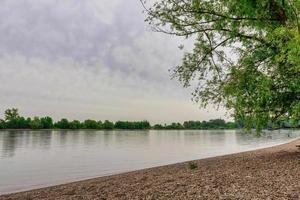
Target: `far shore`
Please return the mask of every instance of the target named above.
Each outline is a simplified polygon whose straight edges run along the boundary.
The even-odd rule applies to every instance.
[[[300,145],[300,138],[286,144],[276,146],[258,150],[210,158],[186,162],[136,171],[115,175],[97,178],[65,184],[12,194],[0,196],[0,200],[31,199],[120,199],[250,199],[300,199],[300,152],[296,145]]]
[[[207,130],[212,131],[217,130],[215,131],[222,130],[244,130],[243,128],[223,129],[219,128],[221,129],[0,129],[0,133],[2,131],[148,131],[152,130],[157,131],[195,131],[203,131]],[[265,129],[262,131],[269,131],[286,130],[300,130],[300,128],[282,128],[280,129]]]
[[[234,129],[0,129],[0,131],[148,131],[152,130],[163,131],[173,131],[177,130],[178,131],[183,130],[181,131],[188,130],[223,130],[243,130],[241,129],[236,128]]]

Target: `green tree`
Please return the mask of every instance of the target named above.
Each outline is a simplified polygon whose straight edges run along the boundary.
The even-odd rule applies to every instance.
[[[103,129],[103,125],[102,121],[98,121],[97,123],[98,129]]]
[[[164,127],[166,129],[183,129],[184,128],[180,123],[176,123],[175,122],[171,123],[171,124]]]
[[[221,104],[234,111],[234,117],[244,119],[245,126],[251,128],[254,124],[258,131],[270,121],[275,121],[282,118],[287,119],[300,119],[300,113],[300,15],[300,0],[262,0],[258,1],[236,0],[184,0],[180,1],[168,0],[162,0],[154,1],[142,0],[148,15],[146,21],[157,31],[169,34],[194,39],[194,47],[192,51],[185,53],[181,64],[174,68],[173,77],[178,79],[186,87],[192,86],[196,88],[193,93],[193,99],[204,107],[210,104]],[[194,85],[195,80],[199,84]]]
[[[4,112],[5,117],[6,127],[9,128],[18,128],[18,121],[20,117],[18,111],[18,109],[14,108],[10,109],[5,110],[5,114]]]
[[[86,129],[98,129],[99,128],[98,125],[97,121],[89,119],[87,121],[86,119],[83,123],[83,127]]]
[[[165,128],[160,124],[155,124],[153,127],[153,129],[160,130]]]
[[[17,120],[17,128],[24,129],[29,129],[30,127],[30,121],[29,123],[28,119],[26,119],[23,117],[19,117]]]
[[[234,129],[238,128],[236,124],[237,123],[231,122],[227,122],[225,126],[226,129]]]
[[[107,120],[105,120],[103,124],[103,129],[113,129],[114,127],[114,123]]]
[[[10,109],[5,110],[5,120],[8,121],[15,120],[20,117],[18,111],[18,109],[14,108]]]
[[[225,120],[221,119],[213,119],[209,121],[210,126],[209,127],[209,128],[218,129],[216,128],[221,128],[221,129],[225,128],[226,123]]]
[[[0,120],[0,129],[4,129],[5,127],[5,121],[1,119]]]
[[[70,122],[66,119],[64,118],[60,120],[61,121],[56,122],[54,126],[59,129],[69,129],[70,128],[69,123]]]
[[[141,127],[141,129],[150,129],[151,128],[151,124],[147,121],[145,120],[141,122],[140,121]]]
[[[39,117],[35,117],[31,120],[30,124],[30,128],[33,129],[42,129],[43,127],[41,121]]]
[[[82,126],[81,122],[77,120],[74,120],[69,123],[69,128],[72,129],[78,129],[82,128]]]
[[[137,121],[133,122],[127,121],[117,121],[114,126],[114,128],[121,129],[149,129],[151,126],[149,122],[144,120],[145,121]]]
[[[187,129],[202,129],[203,127],[202,128],[202,123],[199,121],[185,121],[183,124],[184,128]]]
[[[40,118],[41,124],[43,129],[49,129],[53,128],[53,119],[51,117],[48,116]]]

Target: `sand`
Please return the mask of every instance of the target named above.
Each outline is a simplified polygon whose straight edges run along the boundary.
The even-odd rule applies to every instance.
[[[78,199],[160,199],[255,199],[300,199],[300,152],[295,145],[300,145],[300,139],[286,144],[269,148],[247,152],[193,161],[158,167],[110,176],[98,178],[55,186],[18,193],[0,196],[0,200],[13,200],[18,199],[22,200],[37,199],[65,199],[69,200]],[[191,162],[197,165],[197,169],[191,169],[190,164]]]

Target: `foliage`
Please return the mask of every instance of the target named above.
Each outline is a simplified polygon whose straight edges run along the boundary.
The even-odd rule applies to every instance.
[[[4,129],[5,127],[5,121],[1,119],[0,120],[0,129]]]
[[[66,119],[64,118],[54,124],[54,127],[60,129],[70,129],[69,121]]]
[[[31,128],[30,122],[31,124],[31,119],[29,118],[25,119],[24,117],[20,117],[16,120],[16,124],[11,124],[10,126],[14,128],[20,128],[27,129]]]
[[[185,121],[183,125],[185,129],[232,129],[237,128],[237,127],[236,123],[232,122],[225,122],[224,120],[220,119],[213,119],[209,121],[201,121],[203,122],[197,121]]]
[[[50,129],[54,127],[53,120],[51,117],[48,116],[40,118],[41,127],[44,129]]]
[[[262,0],[258,1],[236,0],[184,0],[180,1],[168,0],[160,0],[156,1],[144,0],[142,2],[145,7],[148,16],[146,20],[157,31],[173,35],[194,39],[194,47],[192,51],[185,54],[181,64],[174,68],[173,77],[178,79],[186,87],[193,86],[197,83],[193,95],[193,99],[204,107],[210,104],[221,104],[233,111],[235,117],[243,120],[244,125],[250,128],[255,124],[255,128],[259,131],[270,122],[272,123],[279,119],[299,119],[300,115],[300,18],[300,0]]]
[[[103,129],[103,125],[102,121],[98,121],[97,124],[98,129]]]
[[[88,129],[99,129],[100,128],[97,121],[89,119],[87,121],[86,119],[83,123],[83,128]]]
[[[149,122],[147,121],[139,121],[135,122],[123,121],[118,121],[116,122],[114,127],[117,129],[149,129],[151,127]]]
[[[222,119],[212,119],[208,121],[185,121],[183,124],[174,122],[170,124],[155,124],[152,128],[148,121],[118,121],[114,124],[113,122],[107,120],[103,123],[99,121],[89,119],[82,122],[75,120],[69,122],[67,119],[62,119],[54,123],[52,118],[48,116],[39,118],[40,117],[35,117],[32,119],[28,117],[26,119],[18,114],[17,109],[14,109],[14,111],[6,111],[6,120],[0,120],[0,129],[8,128],[9,129],[49,129],[53,128],[64,129],[126,129],[145,129],[168,130],[193,129],[230,129],[241,128],[245,127],[246,122],[244,118],[239,118],[235,119],[235,122],[227,122]],[[300,119],[278,119],[272,122],[268,122],[263,128],[267,129],[290,128],[300,128]],[[255,128],[256,123],[251,124],[251,128]]]
[[[197,130],[218,129],[232,129],[241,128],[245,127],[246,122],[243,118],[239,118],[235,119],[235,122],[227,122],[222,119],[212,119],[208,121],[186,121],[182,124],[177,122],[162,125],[160,124],[155,124],[152,128],[148,121],[118,121],[114,124],[113,122],[106,120],[102,124],[102,121],[98,121],[90,119],[81,122],[77,120],[69,121],[66,119],[62,119],[54,123],[52,118],[48,116],[39,118],[40,117],[35,117],[32,119],[29,117],[25,119],[24,117],[19,115],[16,108],[14,111],[8,111],[4,112],[7,113],[6,120],[0,120],[0,129],[50,129],[54,128],[61,129],[89,129],[100,130],[105,129],[109,130],[114,129],[129,129],[133,130],[138,129],[144,130],[148,129],[165,130],[170,130],[193,129]],[[290,128],[300,128],[300,119],[292,119],[288,120],[284,119],[277,119],[276,121],[270,122],[266,124],[263,128],[267,129]],[[251,128],[255,128],[256,124],[251,124]]]
[[[189,162],[188,165],[190,170],[194,170],[198,168],[198,165],[194,162]]]
[[[72,129],[81,129],[82,127],[82,123],[81,125],[80,121],[76,120],[72,120],[74,121],[69,122],[69,128]]]
[[[18,121],[20,117],[18,111],[18,109],[14,108],[10,109],[5,110],[4,116],[5,115],[6,128],[18,128]]]
[[[215,119],[217,120],[210,120],[209,122],[203,121],[202,122],[198,121],[188,121],[184,122],[184,128],[189,129],[210,129],[219,128],[224,129],[225,127],[225,121],[223,120],[219,120]]]
[[[114,123],[107,120],[105,120],[105,122],[103,124],[103,129],[113,129],[114,127]]]
[[[160,124],[155,124],[153,127],[153,129],[159,129],[157,130],[161,129],[165,129],[163,128],[165,127]]]
[[[208,121],[186,121],[182,124],[178,123],[174,123],[174,122],[168,125],[167,124],[163,125],[159,124],[155,124],[153,127],[153,129],[159,130],[164,129],[174,129],[178,130],[183,129],[193,129],[197,130],[204,129],[202,130],[211,129],[233,129],[238,128],[237,124],[234,122],[225,122],[224,120],[220,119],[213,119]]]
[[[7,122],[10,121],[18,119],[19,117],[18,109],[14,108],[10,109],[5,110],[4,116],[5,114],[5,119]]]
[[[34,117],[32,121],[31,119],[30,126],[30,128],[33,129],[42,129],[43,127],[43,126],[39,117]]]
[[[169,125],[165,125],[164,129],[183,129],[184,128],[180,123],[176,123],[174,122]]]

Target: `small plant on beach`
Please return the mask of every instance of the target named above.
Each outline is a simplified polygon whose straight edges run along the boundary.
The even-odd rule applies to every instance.
[[[193,162],[189,162],[189,164],[188,165],[190,170],[194,170],[198,168],[198,165],[197,164]]]

